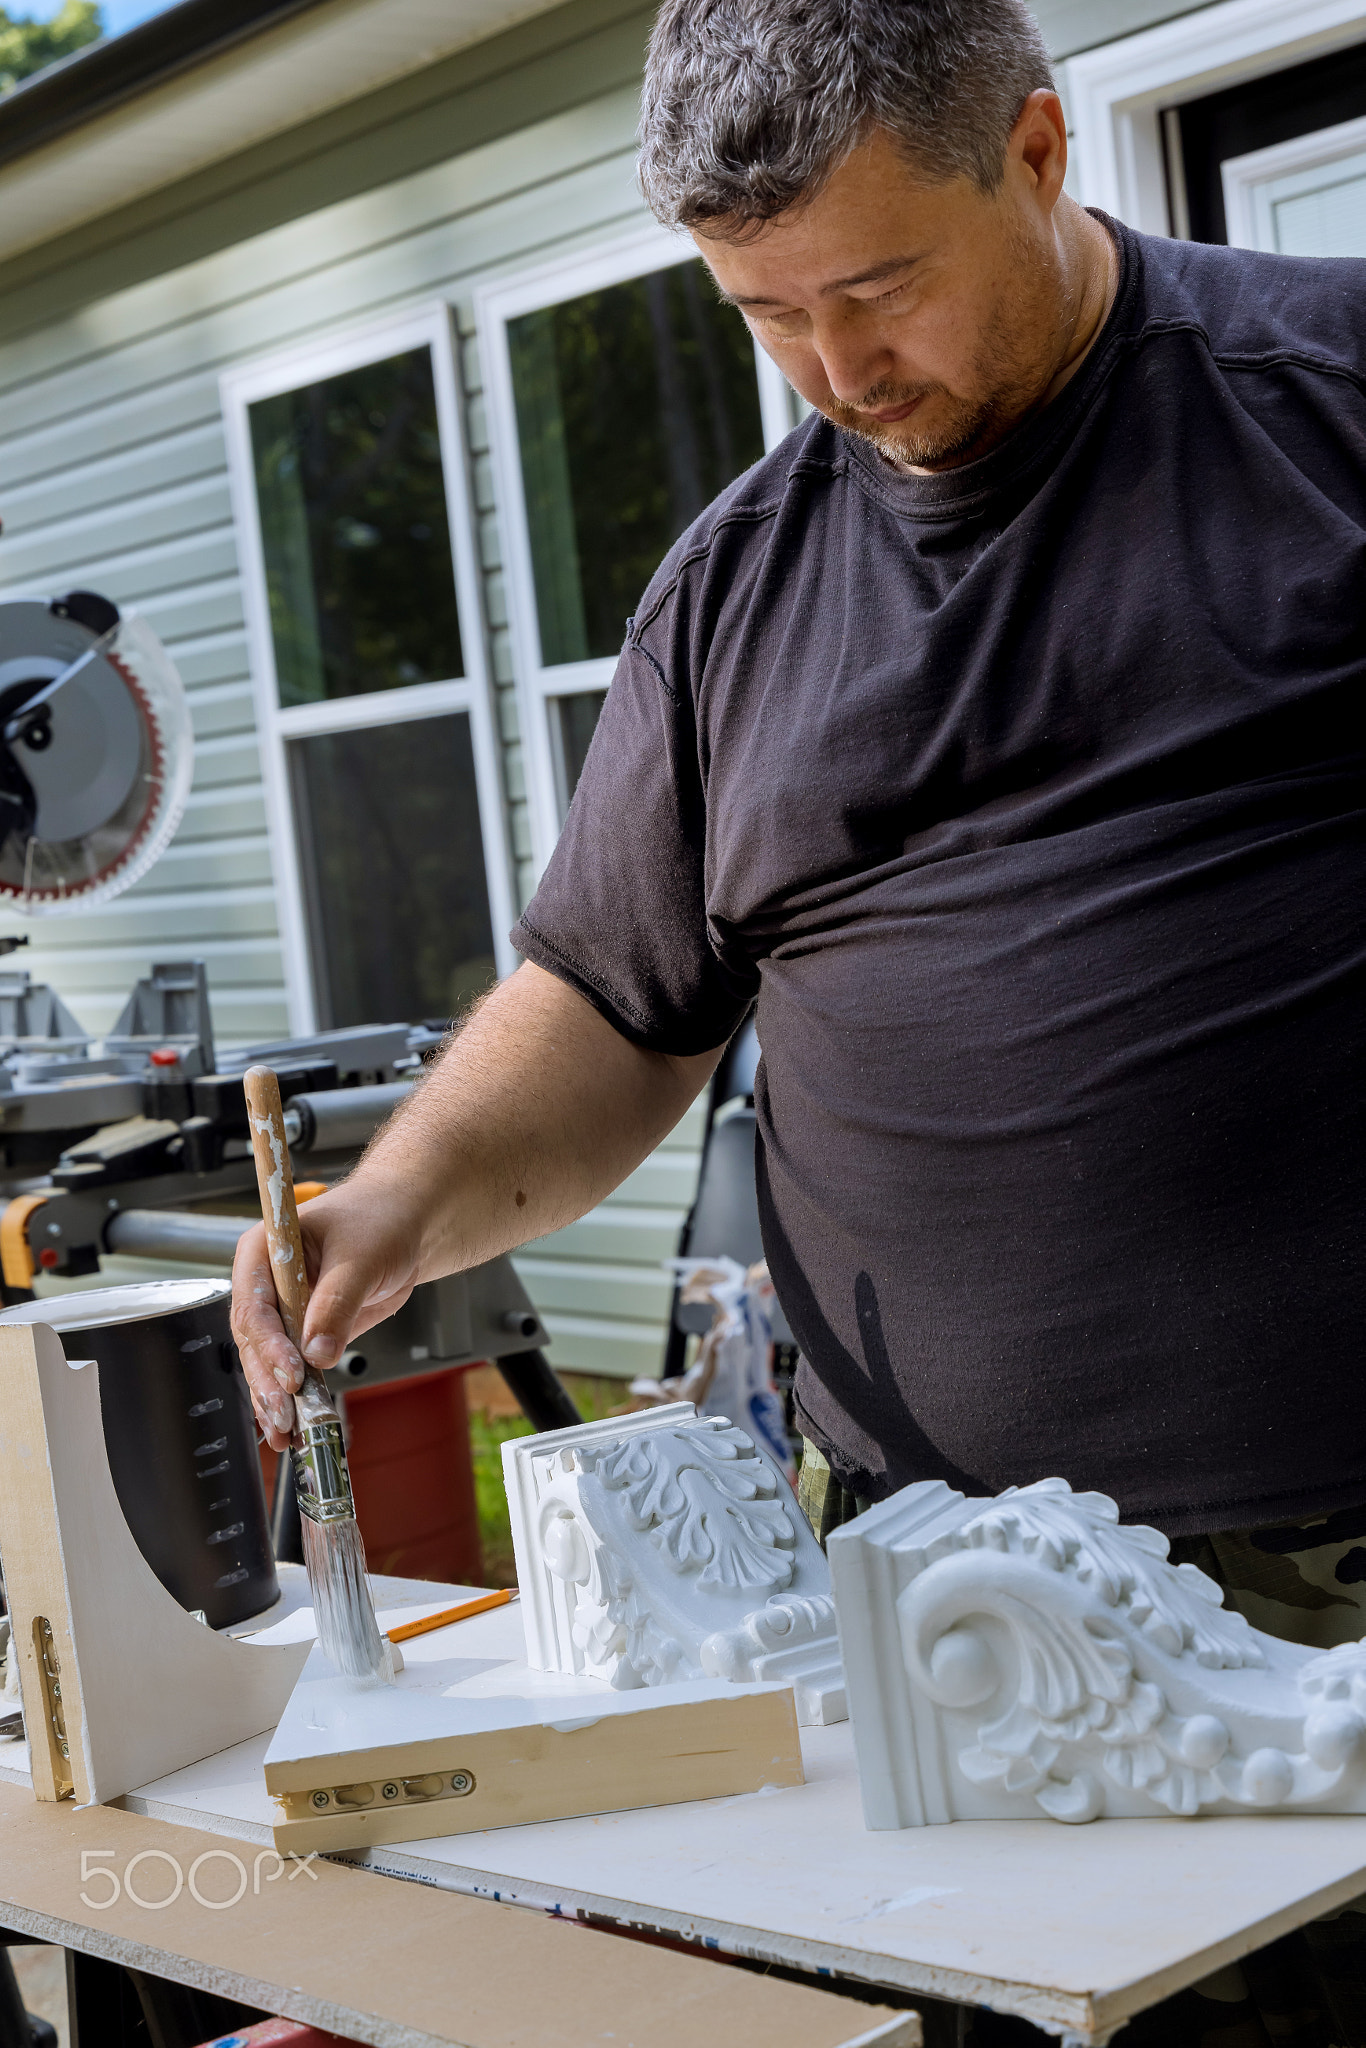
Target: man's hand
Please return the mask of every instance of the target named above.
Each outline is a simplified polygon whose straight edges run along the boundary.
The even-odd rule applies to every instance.
[[[391,1208],[360,1184],[348,1183],[305,1204],[298,1214],[313,1293],[302,1338],[309,1363],[324,1370],[337,1365],[350,1339],[392,1314],[406,1301],[418,1279],[420,1226],[395,1203]],[[258,1224],[239,1241],[234,1263],[231,1325],[260,1426],[272,1451],[286,1448],[294,1426],[293,1395],[303,1383],[303,1361],[286,1334],[278,1310],[264,1226]]]
[[[312,1292],[302,1343],[310,1365],[334,1367],[352,1338],[397,1311],[418,1282],[468,1269],[575,1220],[618,1185],[670,1130],[709,1078],[723,1049],[688,1057],[644,1051],[625,1038],[571,987],[528,962],[490,993],[386,1125],[348,1180],[302,1207],[300,1221]],[[234,1264],[232,1326],[260,1424],[272,1449],[283,1450],[293,1429],[293,1394],[302,1382],[303,1365],[280,1322],[263,1226],[241,1239]]]

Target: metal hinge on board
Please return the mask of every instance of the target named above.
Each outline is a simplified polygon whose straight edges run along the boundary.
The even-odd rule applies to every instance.
[[[476,1790],[476,1779],[471,1771],[458,1769],[453,1772],[432,1772],[388,1780],[275,1795],[288,1820],[312,1818],[335,1811],[343,1813],[394,1804],[401,1805],[467,1797]]]
[[[56,1794],[59,1800],[74,1796],[75,1787],[70,1765],[70,1756],[61,1686],[60,1666],[50,1621],[46,1616],[36,1616],[33,1623],[33,1641],[43,1689],[45,1709],[45,1723]]]

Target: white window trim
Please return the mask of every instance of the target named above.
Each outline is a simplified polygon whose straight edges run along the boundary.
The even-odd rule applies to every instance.
[[[616,666],[616,656],[547,668],[542,661],[506,324],[520,315],[697,258],[692,241],[649,222],[608,241],[477,289],[475,305],[502,535],[510,631],[521,727],[534,863],[539,875],[559,837],[560,821],[549,713],[553,698],[606,687]],[[798,422],[794,394],[780,370],[756,344],[755,357],[765,449],[775,448]]]
[[[1229,245],[1263,250],[1274,247],[1267,233],[1268,184],[1299,173],[1310,174],[1366,151],[1366,117],[1361,117],[1226,160],[1221,167]]]
[[[451,309],[442,302],[260,358],[224,373],[220,380],[231,496],[256,709],[268,830],[276,885],[287,1004],[292,1034],[311,1035],[317,1028],[318,1008],[286,754],[290,737],[383,725],[459,711],[469,715],[495,958],[500,976],[512,972],[518,963],[507,934],[516,915],[494,713],[486,658],[480,583]],[[424,345],[431,349],[461,641],[463,677],[315,704],[280,707],[248,415],[252,403]]]
[[[1182,222],[1170,219],[1161,124],[1161,110],[1291,66],[1366,39],[1366,13],[1361,0],[1220,0],[1191,14],[1078,55],[1065,65],[1065,81],[1073,123],[1076,170],[1073,185],[1084,204],[1100,207],[1143,232],[1165,235],[1182,229]]]

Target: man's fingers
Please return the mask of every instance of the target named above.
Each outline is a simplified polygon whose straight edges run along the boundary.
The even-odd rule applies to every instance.
[[[310,1215],[313,1203],[302,1213],[301,1224],[307,1238],[312,1224],[317,1231],[319,1254],[316,1278],[303,1332],[303,1351],[310,1365],[325,1370],[336,1366],[353,1334],[368,1328],[396,1310],[408,1296],[416,1279],[416,1260],[407,1271],[395,1271],[392,1258],[374,1242],[373,1232],[360,1243],[352,1232],[340,1233],[321,1208],[325,1198],[319,1198],[317,1216]]]
[[[299,1216],[307,1260],[315,1281],[303,1333],[303,1352],[310,1366],[325,1370],[337,1365],[353,1332],[368,1329],[401,1306],[417,1280],[417,1254],[395,1248],[417,1234],[394,1229],[387,1244],[380,1236],[367,1204],[355,1215],[342,1190],[308,1203]],[[272,1449],[283,1449],[295,1424],[293,1395],[302,1383],[304,1364],[281,1322],[264,1227],[256,1225],[240,1239],[234,1264],[232,1326],[259,1423]]]
[[[302,1384],[303,1366],[298,1353],[283,1329],[273,1282],[264,1227],[258,1224],[240,1239],[234,1263],[231,1326],[259,1424],[272,1450],[284,1450],[294,1427],[293,1392]]]

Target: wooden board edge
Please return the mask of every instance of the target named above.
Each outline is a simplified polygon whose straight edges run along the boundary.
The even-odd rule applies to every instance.
[[[43,1802],[57,1802],[74,1797],[83,1804],[92,1797],[84,1735],[82,1687],[74,1639],[38,1365],[38,1332],[32,1325],[0,1327],[0,1539],[13,1639],[18,1648],[21,1698],[30,1744],[29,1762],[33,1796]],[[35,1632],[43,1620],[50,1626],[54,1678],[44,1671]],[[53,1719],[60,1712],[65,1755]]]
[[[102,1808],[44,1808],[7,1790],[0,1800],[0,1925],[215,1992],[382,2048],[483,2048],[559,2036],[562,2003],[589,2012],[588,2032],[612,2025],[610,2000],[661,2048],[711,2048],[717,2038],[751,2039],[751,2023],[770,2048],[913,2048],[907,2014],[844,1995],[835,1985],[772,1983],[703,1955],[671,1954],[615,1939],[607,1929],[557,1927],[549,1916],[424,1886],[399,1889],[379,1876],[322,1862],[293,1889],[248,1890],[232,1912],[206,1911],[185,1885],[154,1914],[126,1895],[110,1903],[79,1900],[81,1850],[127,1874],[149,1854],[192,1869],[202,1853],[222,1854],[217,1837]],[[438,2000],[409,1994],[429,1969],[437,1972]],[[549,2005],[538,1987],[551,1986]]]
[[[264,1759],[265,1790],[273,1797],[295,1795],[340,1782],[459,1769],[459,1753],[474,1741],[511,1739],[532,1747],[551,1738],[564,1739],[616,1727],[629,1747],[645,1734],[655,1755],[688,1754],[682,1745],[692,1740],[699,1717],[737,1720],[742,1724],[752,1715],[758,1726],[771,1726],[782,1754],[801,1764],[800,1736],[792,1691],[786,1687],[719,1687],[704,1699],[675,1699],[645,1690],[631,1697],[640,1703],[624,1712],[615,1705],[622,1695],[612,1695],[613,1710],[595,1715],[592,1702],[573,1701],[563,1720],[535,1720],[535,1701],[526,1701],[527,1720],[480,1731],[452,1732],[405,1742],[320,1752],[301,1758]]]
[[[308,2025],[360,2043],[382,2041],[390,2048],[400,2039],[404,2048],[453,2048],[451,2036],[436,2036],[405,2025],[400,2029],[356,2005],[322,2000],[314,1993],[215,1964],[211,1966],[150,1942],[132,1944],[124,1937],[106,1935],[81,1923],[0,1901],[0,1926],[28,1936],[35,1942],[77,1952],[130,1967]],[[918,2012],[896,2012],[872,2029],[844,2039],[831,2048],[923,2048],[923,2026]],[[846,1994],[832,1988],[831,1996],[843,1998]]]
[[[684,1703],[638,1715],[613,1714],[584,1726],[563,1729],[539,1724],[448,1738],[421,1747],[445,1753],[427,1766],[433,1777],[465,1772],[475,1781],[469,1794],[396,1800],[394,1804],[282,1815],[273,1825],[273,1839],[280,1850],[336,1851],[760,1791],[765,1786],[791,1787],[805,1783],[798,1730],[790,1692],[775,1692]],[[371,1783],[382,1798],[384,1778],[352,1778],[355,1754],[324,1760],[327,1776],[293,1792],[291,1805],[337,1787]],[[410,1763],[408,1780],[428,1775]],[[678,1724],[671,1738],[661,1723]],[[402,1789],[403,1776],[388,1779]]]
[[[1090,1995],[1091,2030],[1102,2038],[1160,2002],[1319,1919],[1327,1918],[1366,1895],[1366,1869],[1336,1881],[1290,1905],[1264,1916],[1261,1921],[1159,1971]],[[1231,1820],[1241,1820],[1242,1816],[1227,1816]]]
[[[923,2028],[920,2015],[914,2012],[898,2014],[867,2031],[840,2044],[840,2048],[923,2048]]]

